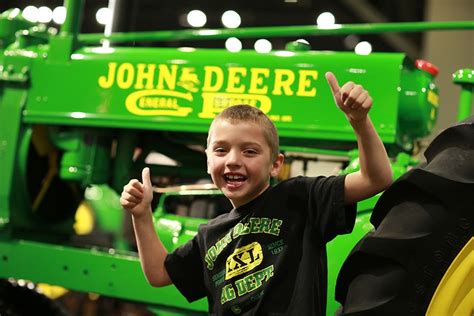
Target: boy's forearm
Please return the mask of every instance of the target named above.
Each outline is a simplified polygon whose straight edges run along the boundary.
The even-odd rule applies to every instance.
[[[377,186],[379,190],[385,189],[392,181],[392,169],[384,146],[378,134],[377,133],[369,116],[366,116],[366,118],[358,121],[350,121],[357,137],[359,153],[360,171],[363,177],[366,177],[369,181]]]
[[[368,93],[362,86],[350,81],[340,87],[338,82],[334,74],[327,72],[326,78],[333,94],[335,103],[347,117],[357,136],[359,155],[360,171],[349,174],[345,177],[344,186],[344,199],[346,204],[352,204],[372,196],[388,187],[392,181],[392,172],[390,164],[385,148],[372,123],[368,115],[373,103],[372,97]]]
[[[348,174],[345,179],[344,186],[344,200],[346,204],[352,204],[368,198],[386,189],[392,183],[392,173],[391,166],[385,148],[372,123],[368,116],[365,116],[357,120],[349,120],[356,134],[358,143],[359,155],[360,171]]]
[[[164,264],[165,259],[167,255],[167,251],[166,249],[157,235],[154,229],[152,217],[151,206],[150,209],[141,216],[132,216],[132,218],[136,240],[142,268],[149,283],[154,286],[163,286],[171,283]]]

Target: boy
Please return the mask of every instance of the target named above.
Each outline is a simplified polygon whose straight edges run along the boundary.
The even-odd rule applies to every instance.
[[[142,266],[149,283],[156,287],[173,283],[189,301],[207,296],[211,315],[325,315],[327,277],[326,244],[338,234],[351,232],[355,217],[355,202],[369,197],[386,188],[391,182],[392,174],[387,154],[367,114],[372,105],[372,99],[362,87],[349,82],[340,88],[333,74],[327,72],[326,77],[333,93],[335,102],[348,118],[358,138],[361,171],[344,176],[307,178],[299,177],[281,182],[273,187],[269,187],[270,176],[277,176],[285,158],[278,150],[278,136],[274,124],[258,109],[243,105],[230,107],[216,117],[210,126],[206,151],[208,171],[214,183],[232,203],[234,209],[200,226],[196,237],[169,255],[154,231],[151,213],[152,188],[148,167],[142,171],[143,184],[134,178],[125,186],[121,199],[122,206],[131,212]]]

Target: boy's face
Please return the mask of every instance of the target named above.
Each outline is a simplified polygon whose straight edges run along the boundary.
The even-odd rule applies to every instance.
[[[250,122],[240,122],[233,124],[226,120],[218,120],[213,123],[209,137],[209,143],[206,152],[207,156],[208,172],[211,176],[214,183],[225,195],[231,202],[235,208],[249,202],[262,193],[269,185],[269,180],[270,176],[276,176],[281,168],[284,158],[281,153],[274,162],[271,158],[271,151],[268,143],[265,138],[262,130],[256,123]]]

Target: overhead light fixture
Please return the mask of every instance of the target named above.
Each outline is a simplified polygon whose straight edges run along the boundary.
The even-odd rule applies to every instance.
[[[266,39],[260,39],[255,42],[254,47],[257,53],[269,53],[272,49],[272,45],[270,41]]]
[[[47,23],[51,22],[53,13],[52,14],[52,10],[48,7],[44,6],[38,8],[38,22],[43,23]]]
[[[63,6],[57,6],[52,12],[52,19],[55,23],[60,25],[64,23],[66,16],[66,8]]]
[[[38,8],[34,6],[27,6],[22,12],[22,16],[27,20],[34,23],[38,22]]]
[[[238,38],[234,37],[229,37],[225,42],[225,46],[228,51],[233,53],[240,52],[242,48],[242,44],[241,42]]]
[[[241,22],[241,18],[239,14],[236,11],[230,10],[224,12],[221,18],[222,24],[227,28],[236,28],[240,26]]]
[[[369,42],[365,41],[361,41],[363,42],[359,42],[355,47],[355,53],[359,55],[369,55],[372,51],[372,46]]]
[[[206,14],[202,11],[198,10],[191,10],[187,15],[187,21],[190,26],[195,27],[197,28],[202,27],[206,24],[207,20]]]
[[[112,17],[112,13],[110,9],[105,7],[103,7],[98,10],[96,14],[96,19],[99,24],[105,25],[109,24]]]
[[[330,28],[334,26],[335,22],[335,18],[333,14],[329,12],[322,12],[317,18],[317,26],[321,28]]]

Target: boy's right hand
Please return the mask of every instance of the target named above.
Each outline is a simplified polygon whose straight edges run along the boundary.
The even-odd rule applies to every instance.
[[[151,202],[153,198],[153,190],[150,178],[150,169],[147,167],[142,170],[142,183],[136,179],[132,179],[126,186],[125,184],[120,200],[122,207],[130,212],[135,216],[140,216],[145,214],[151,210]]]

